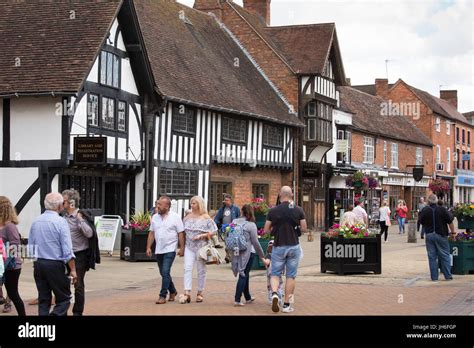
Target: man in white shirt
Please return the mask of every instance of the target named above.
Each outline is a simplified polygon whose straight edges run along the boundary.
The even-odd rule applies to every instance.
[[[361,222],[368,226],[368,216],[366,211],[364,208],[364,199],[361,197],[356,203],[357,206],[353,209],[353,211],[357,218],[358,222]]]
[[[158,213],[153,215],[150,230],[147,241],[147,248],[146,252],[149,257],[152,255],[151,247],[155,239],[156,245],[155,252],[160,273],[162,277],[162,285],[159,298],[155,304],[164,304],[169,291],[169,297],[168,301],[174,301],[177,294],[170,272],[176,255],[176,250],[179,244],[178,256],[182,257],[184,254],[184,246],[185,242],[184,227],[180,216],[170,210],[171,205],[171,201],[169,197],[163,196],[157,201],[157,209]]]

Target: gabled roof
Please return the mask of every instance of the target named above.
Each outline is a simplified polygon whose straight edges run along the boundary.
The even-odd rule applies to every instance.
[[[281,59],[297,74],[322,74],[327,60],[332,56],[338,63],[339,69],[334,71],[338,76],[341,84],[346,84],[342,60],[338,44],[336,31],[334,23],[328,23],[301,25],[277,26],[267,26],[261,19],[235,3],[227,2],[241,17],[243,17],[249,24],[267,43],[271,48],[279,54]]]
[[[395,88],[397,84],[402,83],[409,89],[429,108],[435,113],[457,122],[466,123],[470,124],[464,115],[457,111],[455,107],[448,102],[444,100],[434,96],[427,92],[414,87],[408,84],[404,80],[399,79],[395,84],[388,84],[389,90]],[[368,85],[361,85],[351,86],[354,88],[361,91],[376,96],[375,87],[374,83]]]
[[[250,116],[290,125],[303,126],[296,115],[289,113],[288,107],[234,40],[219,24],[214,17],[172,1],[142,0],[134,3],[148,56],[158,92],[167,99],[222,111]]]
[[[444,100],[434,96],[427,92],[416,88],[405,83],[406,86],[416,95],[435,113],[457,122],[465,123],[466,124],[470,124],[463,114],[457,111],[455,107],[448,102]],[[400,80],[399,81],[404,83],[404,81]]]
[[[0,0],[0,95],[53,93],[58,94],[69,94],[78,92],[93,63],[97,53],[120,7],[121,0],[95,1],[72,0],[68,1],[44,1],[40,3],[33,1],[20,1]]]
[[[365,93],[351,87],[338,87],[340,94],[340,99],[341,109],[353,113],[352,123],[354,129],[392,139],[428,146],[432,146],[432,141],[412,123],[406,116],[400,115],[390,115],[384,116],[382,109],[382,105],[387,102],[382,98]]]

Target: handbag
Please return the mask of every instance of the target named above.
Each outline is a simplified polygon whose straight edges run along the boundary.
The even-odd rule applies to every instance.
[[[218,264],[222,263],[222,260],[220,255],[216,248],[212,246],[212,245],[209,241],[209,243],[199,249],[197,256],[198,260],[202,260],[205,261],[206,265]]]
[[[389,216],[387,216],[385,222],[386,226],[391,226],[391,221]]]

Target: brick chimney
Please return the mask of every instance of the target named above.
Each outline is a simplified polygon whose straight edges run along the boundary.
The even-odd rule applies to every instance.
[[[380,97],[385,98],[388,96],[388,79],[375,79],[375,95]]]
[[[216,17],[220,20],[222,20],[222,1],[224,0],[195,0],[194,5],[194,9],[207,13],[210,12],[216,15]]]
[[[440,90],[440,98],[448,102],[452,105],[457,109],[458,107],[458,101],[457,94],[457,90]]]
[[[266,24],[268,27],[270,24],[270,6],[271,0],[243,0],[243,4],[245,9],[246,9],[250,12],[255,14],[263,20]]]

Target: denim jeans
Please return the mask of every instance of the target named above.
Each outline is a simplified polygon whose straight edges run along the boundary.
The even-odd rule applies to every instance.
[[[172,265],[174,261],[176,255],[175,251],[162,254],[156,254],[160,274],[162,277],[162,287],[160,293],[160,297],[165,298],[168,293],[173,294],[177,292],[172,280],[171,273],[170,275]]]
[[[273,247],[271,258],[272,276],[280,277],[286,268],[286,278],[296,278],[298,265],[301,258],[301,248],[299,244],[294,246],[283,246]]]
[[[398,217],[397,220],[398,220],[399,228],[399,234],[404,233],[405,233],[405,226],[404,226],[406,218],[404,218]]]
[[[236,288],[235,297],[235,302],[240,302],[242,294],[244,295],[245,299],[245,300],[249,301],[251,299],[251,295],[249,289],[249,275],[250,271],[254,258],[257,255],[251,252],[249,260],[247,264],[244,272],[244,276],[243,276],[239,274],[239,276]]]
[[[445,279],[449,279],[453,276],[451,275],[450,256],[450,252],[449,245],[447,237],[441,235],[433,232],[426,234],[426,246],[428,257],[429,262],[430,274],[432,280],[438,280],[438,276],[439,274],[438,269],[439,267],[444,275]]]

